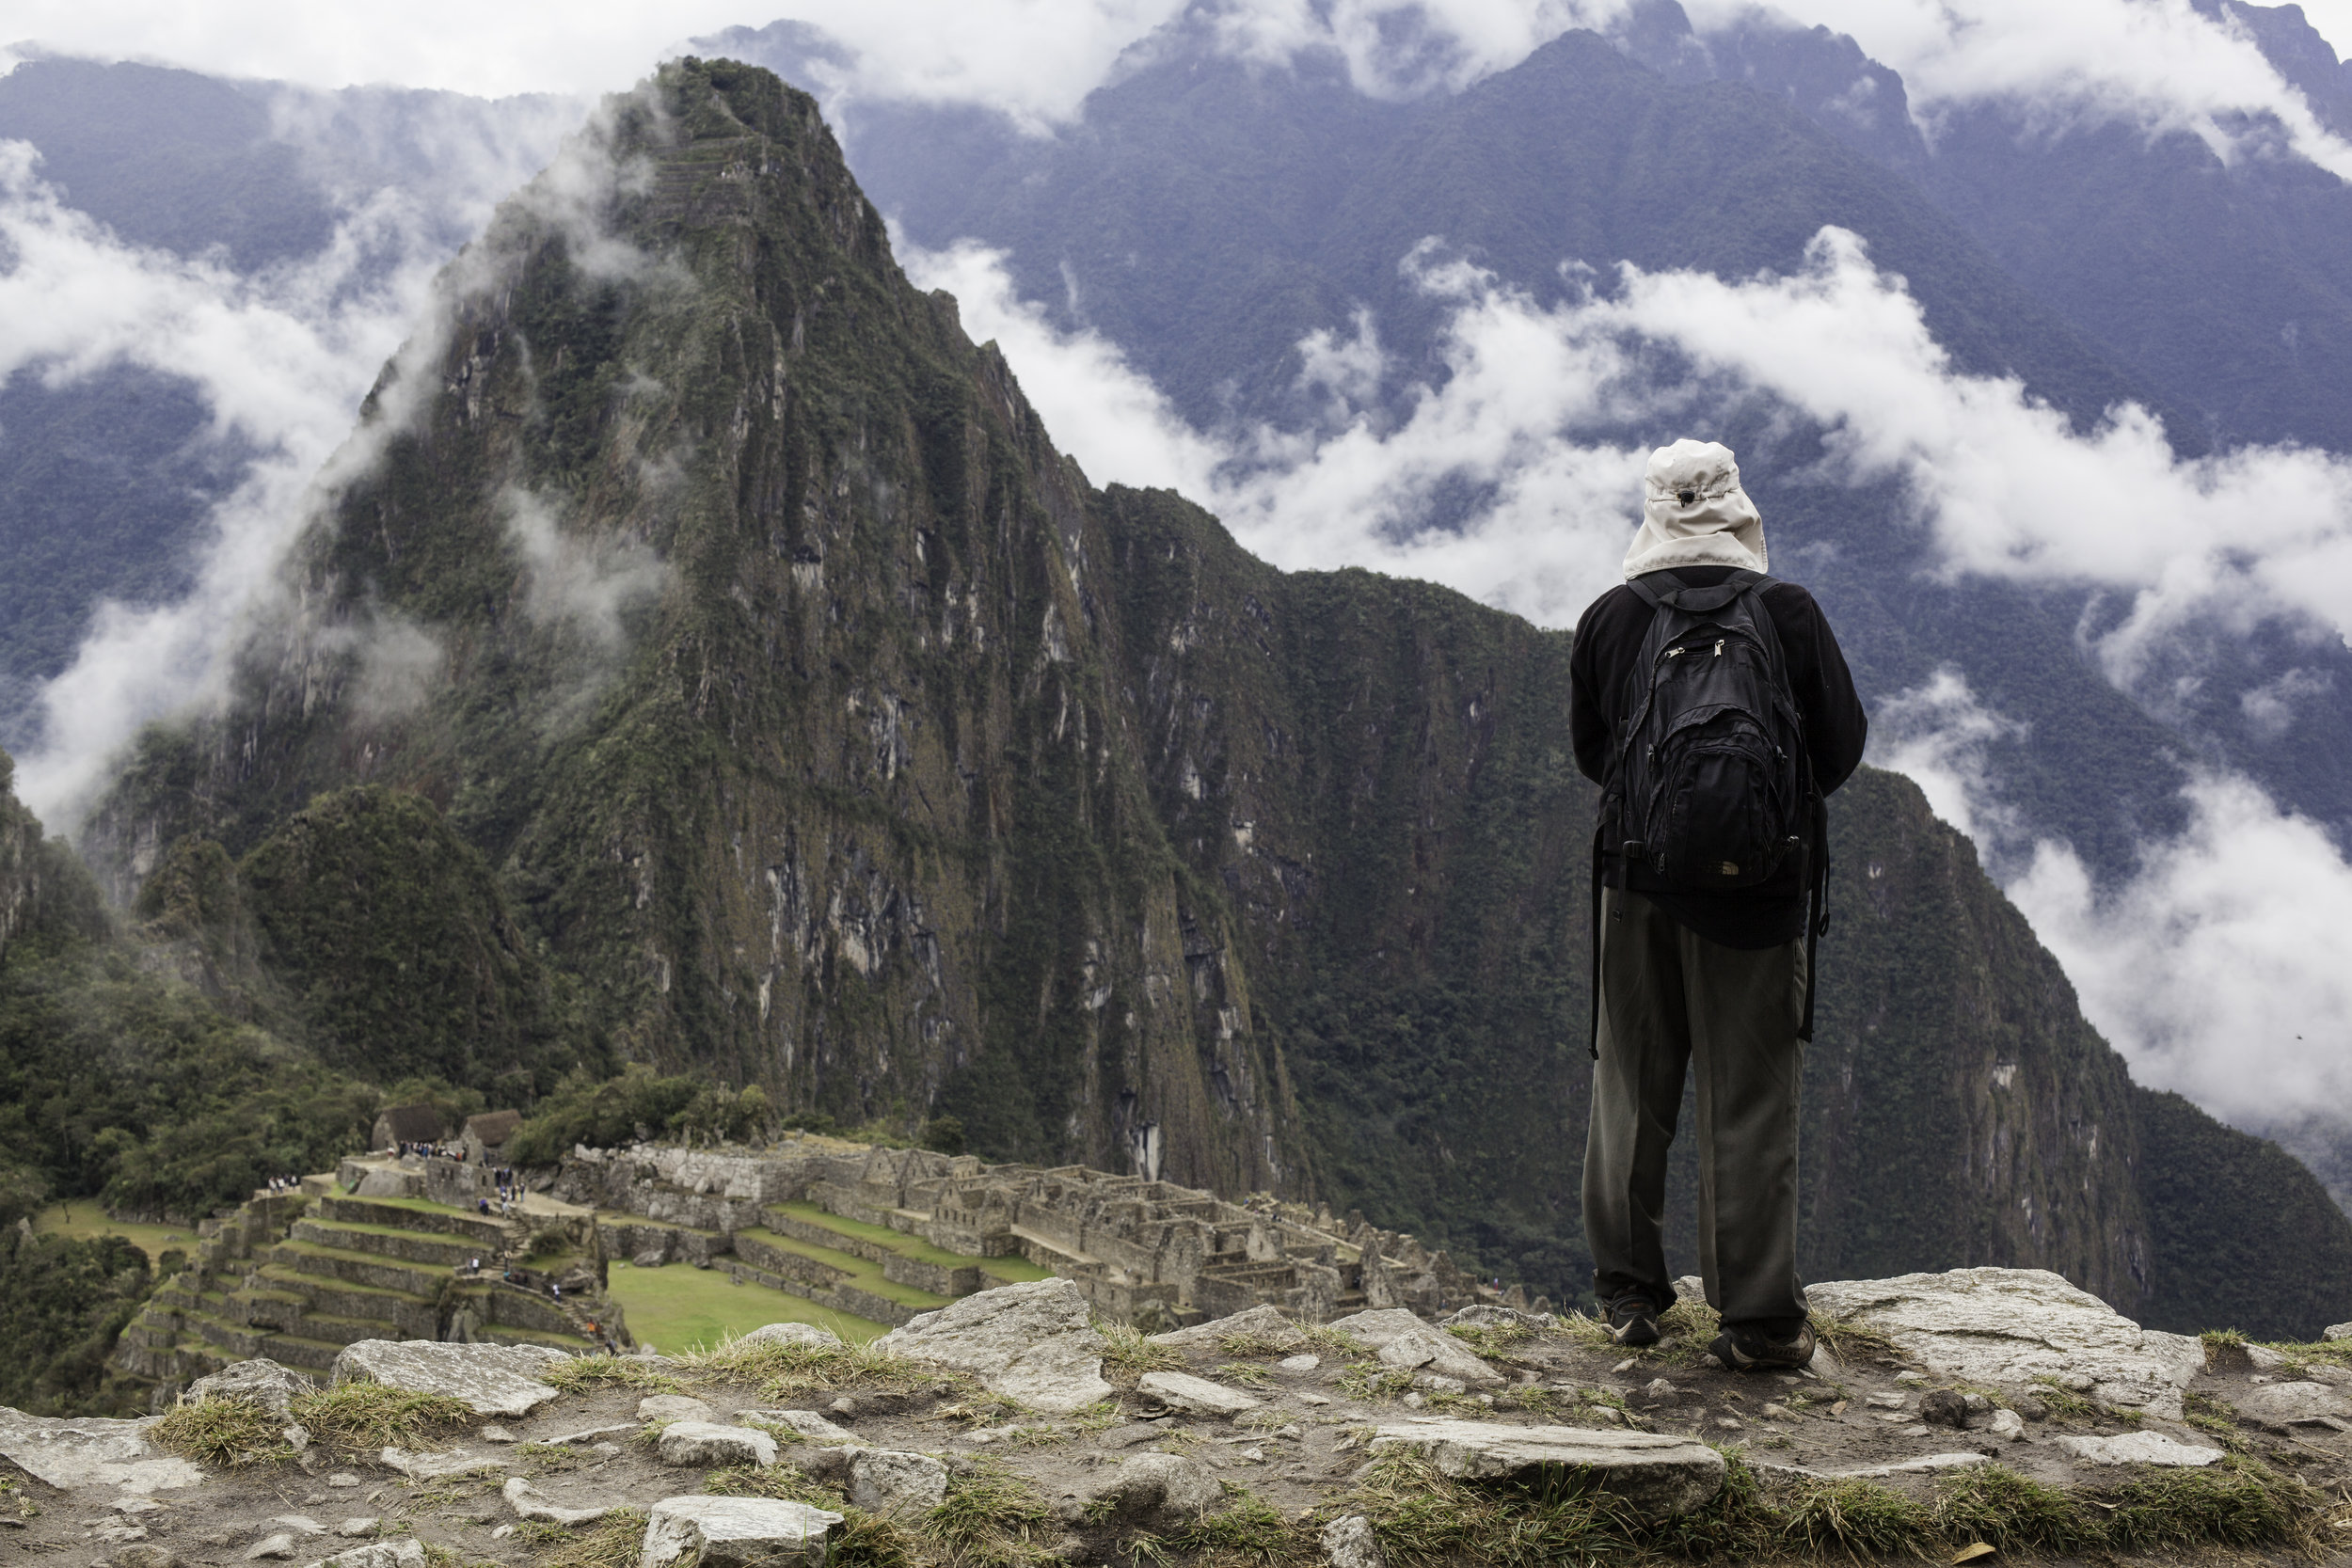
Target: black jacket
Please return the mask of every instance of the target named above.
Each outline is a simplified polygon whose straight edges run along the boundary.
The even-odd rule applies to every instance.
[[[1817,602],[1804,587],[1773,578],[1757,594],[1780,639],[1817,784],[1825,795],[1840,786],[1858,766],[1866,747],[1867,720],[1841,651]],[[1603,782],[1612,763],[1613,738],[1640,696],[1632,688],[1641,649],[1656,611],[1622,584],[1596,599],[1578,623],[1571,654],[1570,724],[1579,769],[1595,782]],[[1781,872],[1757,887],[1703,894],[1647,895],[1677,920],[1706,939],[1735,948],[1758,949],[1795,940],[1803,934],[1806,891],[1802,864],[1793,856]],[[1676,567],[1676,576],[1692,586],[1714,586],[1730,575],[1728,566]],[[1622,885],[1622,872],[1612,870],[1610,885]]]

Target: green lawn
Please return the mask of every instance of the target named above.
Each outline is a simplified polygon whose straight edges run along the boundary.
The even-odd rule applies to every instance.
[[[648,1340],[662,1352],[681,1351],[777,1322],[807,1323],[828,1329],[847,1341],[863,1343],[887,1332],[887,1325],[819,1307],[807,1299],[755,1284],[734,1284],[723,1267],[701,1271],[689,1264],[674,1264],[657,1269],[642,1269],[615,1260],[610,1264],[606,1294],[622,1306],[629,1331],[641,1343]]]
[[[198,1240],[195,1230],[189,1227],[123,1222],[109,1220],[96,1201],[86,1199],[53,1206],[34,1217],[36,1230],[80,1240],[105,1234],[125,1237],[147,1253],[151,1265],[166,1249],[177,1249],[194,1256]]]
[[[1051,1277],[1053,1273],[1019,1256],[978,1258],[945,1250],[920,1238],[887,1227],[840,1216],[807,1201],[787,1201],[769,1206],[772,1210],[832,1230],[837,1234],[876,1243],[914,1260],[947,1267],[977,1265],[999,1283],[1022,1283]]]
[[[847,1276],[847,1282],[878,1296],[919,1311],[934,1310],[948,1305],[949,1298],[884,1278],[882,1265],[848,1252],[787,1237],[762,1227],[747,1227],[738,1235],[746,1235],[781,1250],[818,1262]]]

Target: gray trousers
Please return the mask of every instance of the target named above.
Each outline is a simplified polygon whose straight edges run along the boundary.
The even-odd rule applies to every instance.
[[[1789,1333],[1807,1312],[1795,1264],[1802,1044],[1796,1037],[1804,1006],[1805,958],[1803,941],[1755,951],[1725,947],[1697,936],[1640,895],[1611,888],[1604,895],[1600,970],[1601,1006],[1582,1193],[1585,1226],[1596,1266],[1595,1289],[1602,1303],[1637,1290],[1663,1307],[1674,1300],[1661,1241],[1669,1146],[1675,1136],[1687,1069],[1695,1069],[1699,1169],[1698,1244],[1707,1298],[1727,1323],[1753,1323]]]

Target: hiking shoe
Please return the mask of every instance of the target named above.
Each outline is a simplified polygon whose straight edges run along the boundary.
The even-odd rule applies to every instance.
[[[1726,1369],[1736,1371],[1777,1370],[1804,1367],[1814,1356],[1817,1341],[1810,1324],[1801,1325],[1791,1338],[1776,1338],[1754,1324],[1728,1325],[1710,1344],[1709,1350]]]
[[[1638,1292],[1629,1292],[1607,1304],[1607,1320],[1613,1338],[1620,1344],[1636,1347],[1647,1346],[1659,1342],[1661,1334],[1657,1320],[1657,1308],[1648,1297]]]

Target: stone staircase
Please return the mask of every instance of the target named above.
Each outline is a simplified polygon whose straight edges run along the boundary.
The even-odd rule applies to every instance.
[[[116,1360],[122,1370],[166,1385],[182,1385],[230,1362],[259,1355],[318,1373],[328,1370],[344,1346],[362,1339],[455,1339],[505,1344],[536,1344],[586,1354],[602,1338],[628,1345],[622,1311],[593,1286],[601,1254],[592,1219],[585,1223],[585,1244],[551,1268],[525,1256],[544,1214],[498,1219],[417,1199],[361,1197],[341,1190],[333,1178],[313,1177],[299,1195],[262,1195],[205,1227],[190,1267],[162,1284],[120,1338]],[[566,1283],[562,1300],[550,1288]]]

